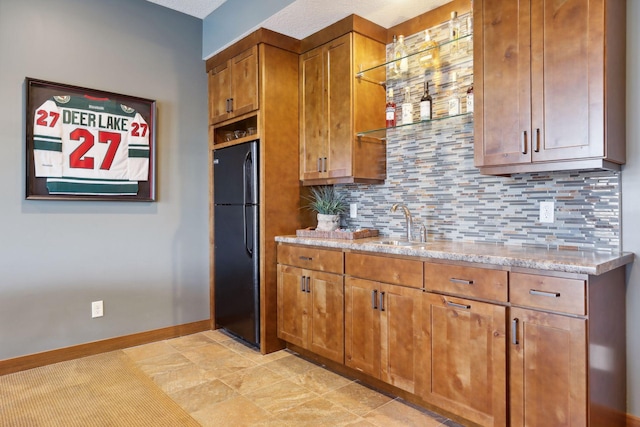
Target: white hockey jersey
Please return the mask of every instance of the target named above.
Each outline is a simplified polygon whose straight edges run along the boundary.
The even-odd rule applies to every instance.
[[[125,105],[103,98],[93,98],[85,96],[54,96],[42,104],[35,112],[34,123],[33,152],[36,177],[47,177],[47,187],[50,194],[111,195],[135,195],[138,191],[138,181],[148,181],[150,155],[149,136],[150,130],[148,125],[139,113]]]

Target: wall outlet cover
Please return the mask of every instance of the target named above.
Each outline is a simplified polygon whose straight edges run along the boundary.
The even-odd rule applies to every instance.
[[[350,218],[357,218],[357,203],[351,203],[350,206]]]
[[[540,208],[539,219],[541,223],[554,223],[554,202],[540,202]]]
[[[96,301],[92,302],[91,306],[92,312],[92,318],[102,317],[104,315],[103,306],[103,302],[101,299],[100,301]]]

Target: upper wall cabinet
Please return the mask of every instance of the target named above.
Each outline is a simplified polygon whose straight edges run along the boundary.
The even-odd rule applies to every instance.
[[[209,73],[210,124],[215,124],[258,109],[259,105],[258,89],[258,49],[256,45],[240,54],[213,68]]]
[[[374,183],[384,183],[386,171],[386,148],[384,142],[376,139],[355,137],[357,129],[372,129],[384,126],[385,91],[382,85],[356,78],[357,68],[385,62],[385,44],[354,32],[350,32],[302,54],[299,61],[299,80],[300,108],[299,112],[300,134],[300,179],[304,185],[311,185],[359,182]]]
[[[626,0],[475,0],[474,5],[474,71],[476,102],[474,122],[475,130],[475,164],[483,174],[500,174],[579,169],[618,169],[625,161],[625,27]]]

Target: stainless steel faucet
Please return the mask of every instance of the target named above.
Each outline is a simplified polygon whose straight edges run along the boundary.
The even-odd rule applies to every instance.
[[[411,233],[412,227],[412,216],[407,206],[403,204],[398,203],[394,203],[391,208],[391,212],[395,212],[398,207],[402,208],[405,216],[406,222],[406,232],[407,240],[411,242],[412,231]]]

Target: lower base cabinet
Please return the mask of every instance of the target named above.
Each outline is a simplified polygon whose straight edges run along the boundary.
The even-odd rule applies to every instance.
[[[343,314],[344,294],[343,275],[310,270],[284,265],[278,265],[278,337],[286,341],[311,351],[326,358],[344,364],[344,318]]]
[[[587,321],[583,319],[518,308],[511,308],[511,323],[513,331],[510,353],[510,400],[511,426],[587,426],[587,357],[586,350],[587,336],[586,331]]]
[[[414,393],[416,376],[420,368],[418,349],[422,323],[420,305],[421,290],[350,277],[345,278],[345,364],[350,367],[401,389]]]
[[[506,335],[505,326],[508,309],[504,306],[425,292],[422,298],[423,306],[422,322],[423,334],[421,353],[421,362],[416,393],[424,401],[484,426],[506,426],[507,415],[506,408],[507,404]]]

